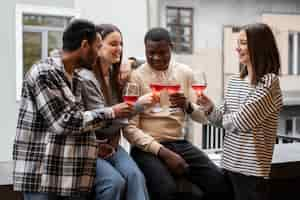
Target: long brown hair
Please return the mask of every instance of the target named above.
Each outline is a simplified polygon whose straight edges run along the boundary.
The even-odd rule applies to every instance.
[[[247,39],[248,49],[253,70],[253,77],[250,77],[252,84],[256,85],[259,81],[265,74],[272,73],[278,75],[280,70],[280,61],[279,52],[277,47],[275,38],[270,27],[268,25],[261,23],[257,23],[253,24],[249,24],[244,26],[240,29],[246,32]],[[248,74],[247,68],[248,67],[244,66],[240,73],[240,77],[245,78]]]
[[[108,86],[105,81],[101,65],[101,59],[99,56],[96,63],[92,68],[95,74],[97,79],[101,85],[101,89],[103,93],[105,99],[108,104],[112,104],[112,94],[109,90]],[[120,61],[117,63],[112,64],[112,70],[110,71],[111,81],[112,90],[116,93],[116,96],[119,102],[120,101],[122,100],[122,89],[119,80],[120,69],[123,51],[122,50]],[[122,34],[118,27],[114,25],[110,24],[101,24],[96,26],[96,30],[101,36],[103,40],[104,40],[106,36],[113,32],[119,32],[122,38]]]

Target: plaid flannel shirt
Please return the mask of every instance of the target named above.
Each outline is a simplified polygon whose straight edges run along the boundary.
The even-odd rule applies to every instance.
[[[75,72],[72,83],[68,82],[60,56],[54,57],[48,58],[34,65],[24,78],[15,139],[13,150],[14,169],[13,176],[14,190],[25,192],[53,192],[63,196],[68,196],[79,195],[80,192],[87,192],[91,190],[94,181],[97,153],[97,148],[96,139],[93,130],[100,127],[104,121],[113,119],[113,112],[111,108],[100,108],[89,111],[84,111],[81,99],[80,78]]]

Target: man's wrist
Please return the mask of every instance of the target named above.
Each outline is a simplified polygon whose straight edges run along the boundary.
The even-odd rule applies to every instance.
[[[168,155],[168,149],[166,147],[162,146],[162,148],[161,146],[158,152],[158,157],[164,160],[164,157],[165,159]]]
[[[185,108],[186,113],[191,114],[194,110],[194,109],[191,102],[188,102],[186,106],[186,110]]]
[[[214,109],[214,106],[210,106],[209,108],[204,111],[205,115],[208,116],[211,114]]]

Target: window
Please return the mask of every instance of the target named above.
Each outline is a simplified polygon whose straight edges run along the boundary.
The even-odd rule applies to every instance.
[[[174,49],[175,53],[182,53],[191,54],[193,51],[193,9],[191,8],[169,7],[167,7],[167,28],[169,31],[171,35],[171,39],[174,44]]]
[[[24,14],[23,17],[23,77],[30,68],[34,63],[42,58],[48,57],[50,52],[54,49],[62,48],[62,36],[63,30],[71,18],[69,17],[57,16],[59,17],[50,16],[36,15],[28,14]]]
[[[289,50],[288,48],[288,53],[289,57],[288,58],[288,74],[291,75],[300,75],[300,32],[289,32],[288,42]]]
[[[300,139],[300,117],[293,117],[288,119],[287,118],[285,128],[286,132],[285,134],[292,137],[299,137]]]
[[[43,58],[48,57],[50,52],[54,49],[61,48],[62,46],[62,36],[64,28],[73,17],[78,17],[79,13],[77,10],[65,8],[60,8],[44,7],[28,5],[17,5],[16,10],[16,62],[17,66],[16,73],[16,85],[17,89],[16,94],[17,100],[19,100],[21,95],[22,82],[23,78],[26,73],[34,63]]]

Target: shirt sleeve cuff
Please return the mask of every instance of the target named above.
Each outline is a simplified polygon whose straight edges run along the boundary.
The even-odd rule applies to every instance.
[[[144,106],[141,104],[137,102],[137,103],[134,104],[134,108],[137,113],[143,112],[144,110]]]
[[[154,154],[157,155],[158,155],[158,153],[160,149],[163,145],[159,143],[156,141],[152,141],[150,145],[149,146],[149,151]]]
[[[207,118],[210,122],[211,121],[215,118],[216,112],[216,107],[214,106],[211,112],[207,115],[207,114],[206,112]]]
[[[110,108],[111,110],[112,119],[115,119],[115,113],[112,107]]]

